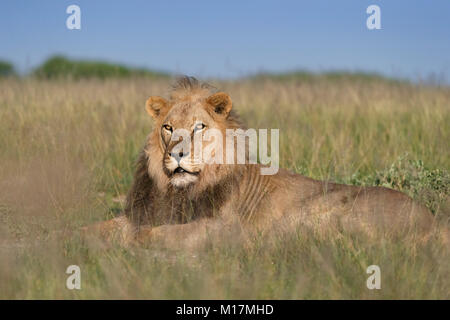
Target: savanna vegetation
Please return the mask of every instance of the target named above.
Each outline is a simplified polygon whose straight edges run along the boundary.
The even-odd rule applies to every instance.
[[[5,61],[1,61],[0,59],[0,77],[10,76],[15,75],[15,73],[14,66],[10,63]]]
[[[254,299],[450,299],[449,247],[438,230],[427,242],[412,238],[371,238],[364,234],[344,233],[339,226],[319,234],[300,225],[292,233],[275,230],[269,235],[256,236],[244,244],[231,234],[220,234],[220,241],[212,240],[198,250],[186,252],[150,245],[146,247],[126,247],[81,239],[75,235],[55,238],[50,235],[58,230],[69,230],[112,217],[122,210],[124,196],[131,183],[134,161],[152,127],[152,121],[143,108],[149,95],[166,95],[171,84],[168,77],[141,77],[137,75],[126,77],[52,77],[42,70],[43,78],[0,78],[0,298],[25,299],[117,298]],[[308,76],[301,72],[301,76],[262,76],[232,81],[211,81],[214,85],[229,93],[234,101],[234,107],[251,128],[280,128],[280,166],[317,179],[327,179],[349,184],[382,185],[403,191],[429,207],[437,218],[442,230],[447,230],[450,213],[450,89],[356,75]],[[74,264],[81,267],[82,290],[66,289],[66,267]],[[366,268],[374,264],[381,267],[381,290],[368,290]],[[73,68],[60,61],[62,68]]]
[[[157,71],[153,71],[143,68],[133,68],[123,65],[100,61],[82,60],[72,60],[62,56],[53,56],[46,61],[32,72],[32,75],[41,79],[55,79],[68,78],[78,80],[78,79],[95,78],[102,79],[114,77],[118,78],[139,77],[144,77],[157,78],[168,77],[167,73]]]

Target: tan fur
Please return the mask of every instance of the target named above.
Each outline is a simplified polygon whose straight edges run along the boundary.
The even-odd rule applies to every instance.
[[[281,169],[277,174],[270,176],[260,175],[260,164],[230,165],[198,164],[191,158],[186,160],[185,169],[194,174],[172,174],[174,160],[169,156],[174,145],[169,141],[170,129],[181,128],[188,130],[199,120],[224,132],[228,128],[244,128],[233,110],[230,97],[222,92],[214,93],[212,87],[200,83],[193,78],[185,77],[176,84],[169,100],[159,97],[152,97],[147,100],[146,110],[155,120],[154,130],[150,134],[143,150],[139,156],[133,184],[128,195],[124,215],[113,221],[120,221],[121,231],[133,234],[122,237],[126,239],[134,239],[142,243],[160,240],[172,245],[191,244],[205,238],[207,234],[229,230],[225,227],[238,223],[248,229],[268,230],[282,220],[321,228],[338,224],[347,230],[362,229],[369,233],[406,233],[413,229],[428,231],[433,223],[433,217],[428,210],[401,192],[381,187],[368,187],[350,186],[315,180]],[[110,230],[118,223],[107,222],[104,228]],[[124,222],[130,225],[124,228]]]

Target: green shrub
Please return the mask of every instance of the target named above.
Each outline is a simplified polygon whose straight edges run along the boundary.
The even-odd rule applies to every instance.
[[[303,70],[277,73],[268,73],[264,72],[254,75],[251,79],[262,80],[267,80],[267,79],[279,81],[309,82],[324,80],[334,82],[346,81],[355,82],[377,82],[394,84],[397,83],[407,83],[407,80],[402,80],[389,78],[377,73],[357,71],[354,72],[350,71],[340,71],[314,72]]]
[[[99,78],[101,79],[113,77],[128,77],[135,76],[158,77],[166,77],[167,74],[160,72],[156,72],[143,69],[134,69],[121,65],[95,61],[76,61],[70,60],[62,56],[54,56],[45,62],[32,73],[39,78],[51,79],[54,78],[70,78],[74,79],[89,78]]]
[[[10,76],[15,74],[14,68],[12,64],[8,62],[4,61],[0,61],[0,77],[6,76]]]

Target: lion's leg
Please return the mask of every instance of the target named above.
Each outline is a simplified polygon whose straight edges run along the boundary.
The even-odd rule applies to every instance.
[[[223,220],[217,219],[204,219],[186,224],[168,225],[164,225],[156,227],[146,226],[141,226],[137,234],[136,240],[141,244],[151,244],[149,243],[159,244],[163,246],[176,249],[177,248],[193,248],[203,243],[213,235],[217,234],[224,226]]]
[[[103,239],[109,242],[114,241],[118,241],[123,244],[127,244],[131,243],[134,239],[136,234],[136,229],[133,225],[125,215],[120,216],[106,221],[99,222],[92,225],[81,228],[83,234],[88,236],[92,235],[95,236],[99,236]]]

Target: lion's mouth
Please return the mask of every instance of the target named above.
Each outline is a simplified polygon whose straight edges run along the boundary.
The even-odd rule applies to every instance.
[[[193,175],[197,175],[200,173],[198,172],[192,172],[185,169],[180,166],[178,166],[173,172],[174,176],[176,174],[184,174],[184,173]]]

